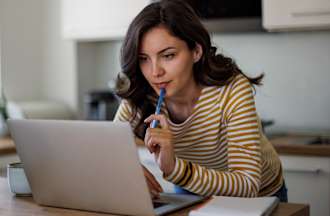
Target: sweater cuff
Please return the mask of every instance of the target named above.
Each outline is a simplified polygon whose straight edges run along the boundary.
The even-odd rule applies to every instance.
[[[178,158],[176,158],[176,161],[174,169],[170,175],[166,176],[164,176],[165,179],[179,186],[183,187],[187,186],[192,179],[193,174],[193,170],[192,163]]]
[[[179,179],[180,173],[181,173],[183,172],[179,170],[183,168],[182,163],[181,159],[180,159],[176,157],[175,158],[175,166],[172,172],[168,175],[167,176],[163,175],[163,178],[167,180],[167,181],[174,182],[178,177]]]

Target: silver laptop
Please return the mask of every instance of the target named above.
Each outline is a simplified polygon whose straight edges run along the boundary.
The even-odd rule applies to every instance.
[[[203,197],[192,195],[183,195],[163,193],[154,204],[151,198],[139,160],[137,150],[129,123],[53,120],[8,120],[9,128],[16,145],[17,152],[23,164],[33,195],[34,200],[39,204],[43,205],[101,212],[128,215],[162,215],[196,203],[202,201]]]

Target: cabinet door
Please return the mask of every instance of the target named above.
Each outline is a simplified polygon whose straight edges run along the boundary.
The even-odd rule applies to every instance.
[[[330,158],[314,157],[280,156],[283,165],[285,181],[288,188],[288,196],[289,202],[298,203],[306,203],[310,204],[310,208],[311,216],[330,216],[330,209],[329,205],[330,201]]]
[[[321,29],[330,29],[330,0],[263,0],[263,26],[267,29],[273,31],[280,30]]]
[[[114,39],[123,38],[129,25],[132,20],[140,11],[144,7],[151,1],[149,0],[107,0],[62,0],[62,24],[63,34],[65,38],[81,40],[93,40]]]

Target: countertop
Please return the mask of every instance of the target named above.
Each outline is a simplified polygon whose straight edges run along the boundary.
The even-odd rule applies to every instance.
[[[315,156],[330,157],[330,144],[307,144],[315,140],[316,136],[305,135],[293,134],[286,134],[288,135],[273,136],[269,139],[278,153],[281,154],[292,155]],[[15,145],[13,141],[10,137],[0,138],[0,155],[8,154],[16,152]],[[143,141],[142,143],[138,142],[143,147]]]
[[[321,137],[313,135],[295,134],[280,135],[282,136],[273,137],[269,139],[278,153],[280,154],[291,155],[314,156],[330,157],[330,150],[329,137]],[[323,141],[325,143],[322,143],[322,139]]]

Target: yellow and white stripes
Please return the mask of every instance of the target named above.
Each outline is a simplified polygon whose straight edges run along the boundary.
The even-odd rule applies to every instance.
[[[170,175],[165,177],[169,181],[186,189],[197,194],[204,195],[218,195],[248,197],[270,195],[277,191],[282,183],[283,178],[282,176],[280,162],[276,153],[269,142],[265,139],[261,139],[262,134],[259,129],[259,125],[254,102],[252,87],[248,80],[243,75],[238,75],[230,84],[222,87],[212,86],[203,88],[201,95],[190,116],[183,122],[179,124],[174,123],[170,120],[165,103],[161,111],[167,116],[171,130],[173,134],[173,141],[176,157],[176,164],[174,170]],[[123,101],[115,118],[122,121],[128,121],[131,117],[131,109],[128,103]],[[157,99],[151,98],[153,102]],[[132,126],[134,129],[134,122]]]

